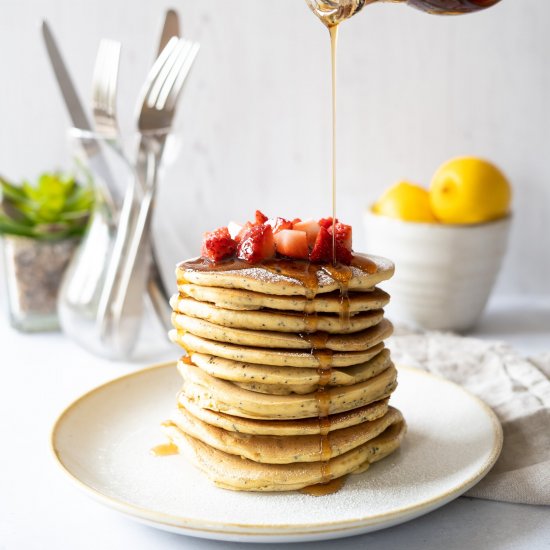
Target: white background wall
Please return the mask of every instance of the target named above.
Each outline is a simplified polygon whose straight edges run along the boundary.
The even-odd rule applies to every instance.
[[[136,95],[152,61],[165,7],[176,7],[182,16],[185,35],[201,42],[202,49],[179,112],[180,149],[167,171],[159,192],[156,238],[163,243],[163,259],[168,278],[176,261],[197,252],[202,232],[226,223],[230,219],[245,220],[259,207],[269,214],[306,217],[328,215],[330,208],[330,114],[328,33],[301,0],[178,0],[168,1],[93,0],[0,0],[0,172],[10,178],[33,177],[42,170],[71,164],[65,135],[68,119],[49,66],[37,26],[43,16],[51,23],[82,96],[88,99],[95,52],[101,36],[123,41],[119,107],[124,131],[131,136]],[[403,6],[373,5],[342,27],[340,49],[339,189],[338,196],[339,217],[355,226],[355,248],[361,250],[363,241],[361,220],[363,208],[398,177],[427,184],[437,166],[451,156],[469,154],[485,156],[501,166],[514,184],[514,226],[509,252],[499,284],[500,293],[550,293],[550,3],[546,0],[503,0],[498,6],[479,14],[453,18],[431,17]]]

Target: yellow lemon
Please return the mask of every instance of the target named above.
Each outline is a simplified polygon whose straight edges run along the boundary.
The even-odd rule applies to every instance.
[[[436,172],[431,182],[429,196],[433,213],[442,223],[469,224],[485,222],[505,216],[509,210],[511,198],[511,187],[505,176],[500,169],[488,161],[474,157],[461,157],[447,161]]]
[[[374,213],[406,221],[417,222],[435,222],[437,221],[431,209],[428,190],[418,185],[405,181],[401,181],[389,188],[371,208]]]

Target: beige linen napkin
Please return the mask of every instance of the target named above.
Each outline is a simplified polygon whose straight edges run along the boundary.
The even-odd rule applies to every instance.
[[[474,497],[519,503],[550,505],[550,353],[531,359],[523,358],[508,345],[438,332],[410,333],[398,331],[388,342],[395,363],[424,369],[460,384],[486,402],[495,411],[503,427],[504,437],[503,450],[496,464],[486,477],[465,495]]]

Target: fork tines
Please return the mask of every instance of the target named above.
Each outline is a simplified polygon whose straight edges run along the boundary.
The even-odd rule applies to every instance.
[[[162,132],[171,126],[177,99],[179,95],[199,49],[199,45],[191,41],[174,37],[168,43],[150,71],[142,92],[142,107],[138,124],[139,130],[143,133],[155,133]]]
[[[118,134],[118,129],[116,119],[116,98],[118,74],[121,47],[120,43],[112,40],[101,39],[94,68],[93,79],[93,91],[92,96],[93,114],[97,132],[101,135],[108,139],[110,137],[115,138]]]

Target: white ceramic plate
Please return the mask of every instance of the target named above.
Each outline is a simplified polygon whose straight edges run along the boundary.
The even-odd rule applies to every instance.
[[[164,441],[158,424],[170,416],[181,381],[173,363],[150,368],[116,379],[85,394],[62,413],[53,430],[52,439],[53,450],[62,468],[83,489],[101,502],[137,520],[155,527],[183,534],[219,540],[281,542],[331,539],[373,531],[412,519],[437,508],[459,496],[483,477],[497,460],[502,444],[501,427],[493,412],[478,399],[456,385],[421,371],[405,368],[399,368],[399,386],[391,401],[404,412],[409,429],[401,449],[362,474],[349,476],[342,490],[332,495],[314,497],[296,492],[282,493],[243,493],[218,489],[180,455],[156,457],[149,452],[152,447]]]

